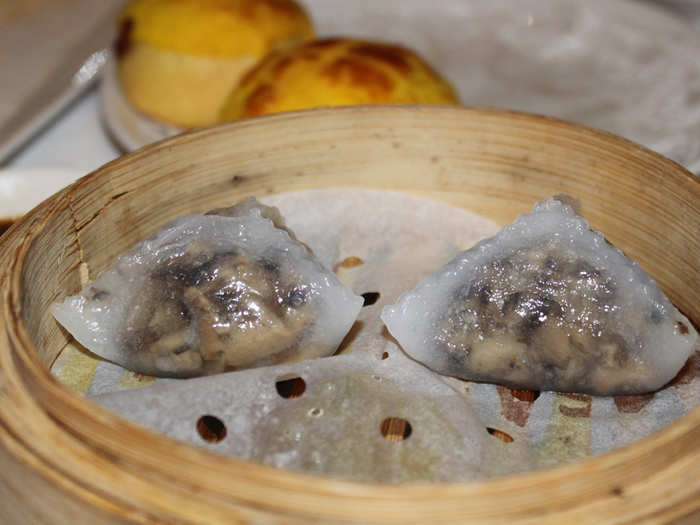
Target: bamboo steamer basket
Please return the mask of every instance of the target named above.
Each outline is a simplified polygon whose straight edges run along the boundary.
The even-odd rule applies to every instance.
[[[696,523],[700,518],[700,408],[652,436],[620,450],[566,466],[478,483],[382,486],[303,475],[217,455],[148,431],[120,418],[66,389],[51,377],[47,369],[68,341],[47,311],[51,302],[77,291],[83,282],[108,266],[113,257],[176,216],[201,212],[252,195],[337,186],[400,190],[467,208],[504,225],[531,208],[533,203],[561,192],[579,197],[585,218],[654,276],[673,302],[698,326],[700,322],[700,245],[700,181],[674,162],[616,136],[548,118],[499,110],[434,107],[386,107],[376,106],[291,113],[240,122],[177,136],[117,159],[50,198],[14,225],[0,244],[2,283],[0,359],[0,515],[1,523],[63,524],[170,523],[185,524],[347,522],[360,523],[431,523],[668,522]]]

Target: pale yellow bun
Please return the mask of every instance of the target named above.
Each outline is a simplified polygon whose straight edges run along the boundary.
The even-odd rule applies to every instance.
[[[221,111],[220,120],[224,121],[266,114],[314,107],[384,103],[405,104],[458,104],[459,100],[452,86],[415,53],[407,48],[382,43],[348,39],[329,39],[298,44],[271,53],[252,70],[248,72],[228,98]]]
[[[223,101],[245,72],[270,50],[313,38],[313,30],[309,18],[303,9],[291,0],[133,0],[125,8],[120,18],[120,32],[115,47],[119,83],[127,99],[139,110],[149,116],[182,127],[196,127],[215,123]]]

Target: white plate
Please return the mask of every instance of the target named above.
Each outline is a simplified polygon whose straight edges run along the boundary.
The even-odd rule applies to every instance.
[[[44,200],[66,186],[78,179],[82,174],[76,171],[67,170],[33,169],[9,169],[0,171],[0,219],[16,219],[32,209]]]
[[[464,104],[496,106],[552,115],[614,132],[654,149],[695,171],[700,171],[700,38],[686,23],[651,5],[623,0],[559,0],[552,2],[537,0],[382,0],[302,0],[314,19],[319,35],[350,35],[403,43],[417,50],[456,85]],[[130,149],[173,132],[166,128],[159,134],[153,125],[135,129],[139,133],[128,133],[134,122],[115,123],[114,112],[107,111],[111,129],[125,148]]]

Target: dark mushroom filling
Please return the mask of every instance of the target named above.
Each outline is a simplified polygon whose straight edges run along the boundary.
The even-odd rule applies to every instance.
[[[580,389],[580,385],[588,383],[591,391],[604,389],[606,385],[597,385],[600,376],[596,371],[602,368],[628,372],[632,375],[639,365],[630,351],[629,343],[621,334],[624,327],[617,313],[621,308],[614,280],[574,254],[545,245],[522,249],[507,257],[495,260],[479,267],[472,283],[457,290],[438,327],[438,339],[447,355],[447,365],[451,370],[468,369],[482,380],[493,381],[519,388],[545,388],[555,390]],[[624,322],[662,322],[664,313],[656,311],[645,313],[639,312],[640,319]]]
[[[308,293],[304,286],[296,283],[293,275],[283,277],[277,264],[265,258],[255,259],[242,252],[212,254],[206,247],[193,242],[186,253],[163,264],[148,280],[130,307],[123,338],[124,345],[141,364],[174,376],[221,372],[274,361],[275,357],[295,349],[312,318],[306,306]]]

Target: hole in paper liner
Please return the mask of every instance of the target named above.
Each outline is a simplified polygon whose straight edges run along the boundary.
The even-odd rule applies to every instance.
[[[532,403],[540,397],[540,391],[524,390],[515,390],[511,389],[511,395],[518,400]]]
[[[226,437],[227,431],[225,424],[217,417],[210,415],[204,415],[199,418],[196,424],[196,428],[201,438],[205,441],[211,443],[217,443],[222,441]]]
[[[510,435],[500,430],[490,427],[485,428],[489,434],[506,443],[511,443],[515,440]]]
[[[383,437],[389,441],[398,442],[405,440],[412,434],[412,428],[409,422],[402,418],[394,417],[390,417],[383,420],[380,426],[380,431]]]
[[[308,415],[315,418],[322,416],[324,412],[321,408],[316,407],[309,410]]]
[[[275,386],[278,393],[282,398],[289,399],[300,397],[305,392],[306,384],[304,380],[300,377],[296,376],[297,377],[286,378],[281,378],[276,381]]]
[[[380,293],[378,292],[367,292],[362,294],[362,296],[364,300],[363,307],[370,306],[376,303],[380,297]]]
[[[389,358],[389,353],[385,351],[385,352],[382,353],[380,358],[381,360],[385,360],[385,359]]]
[[[349,256],[334,265],[333,271],[337,273],[338,269],[343,268],[353,268],[364,264],[364,262],[361,258],[354,256]]]

